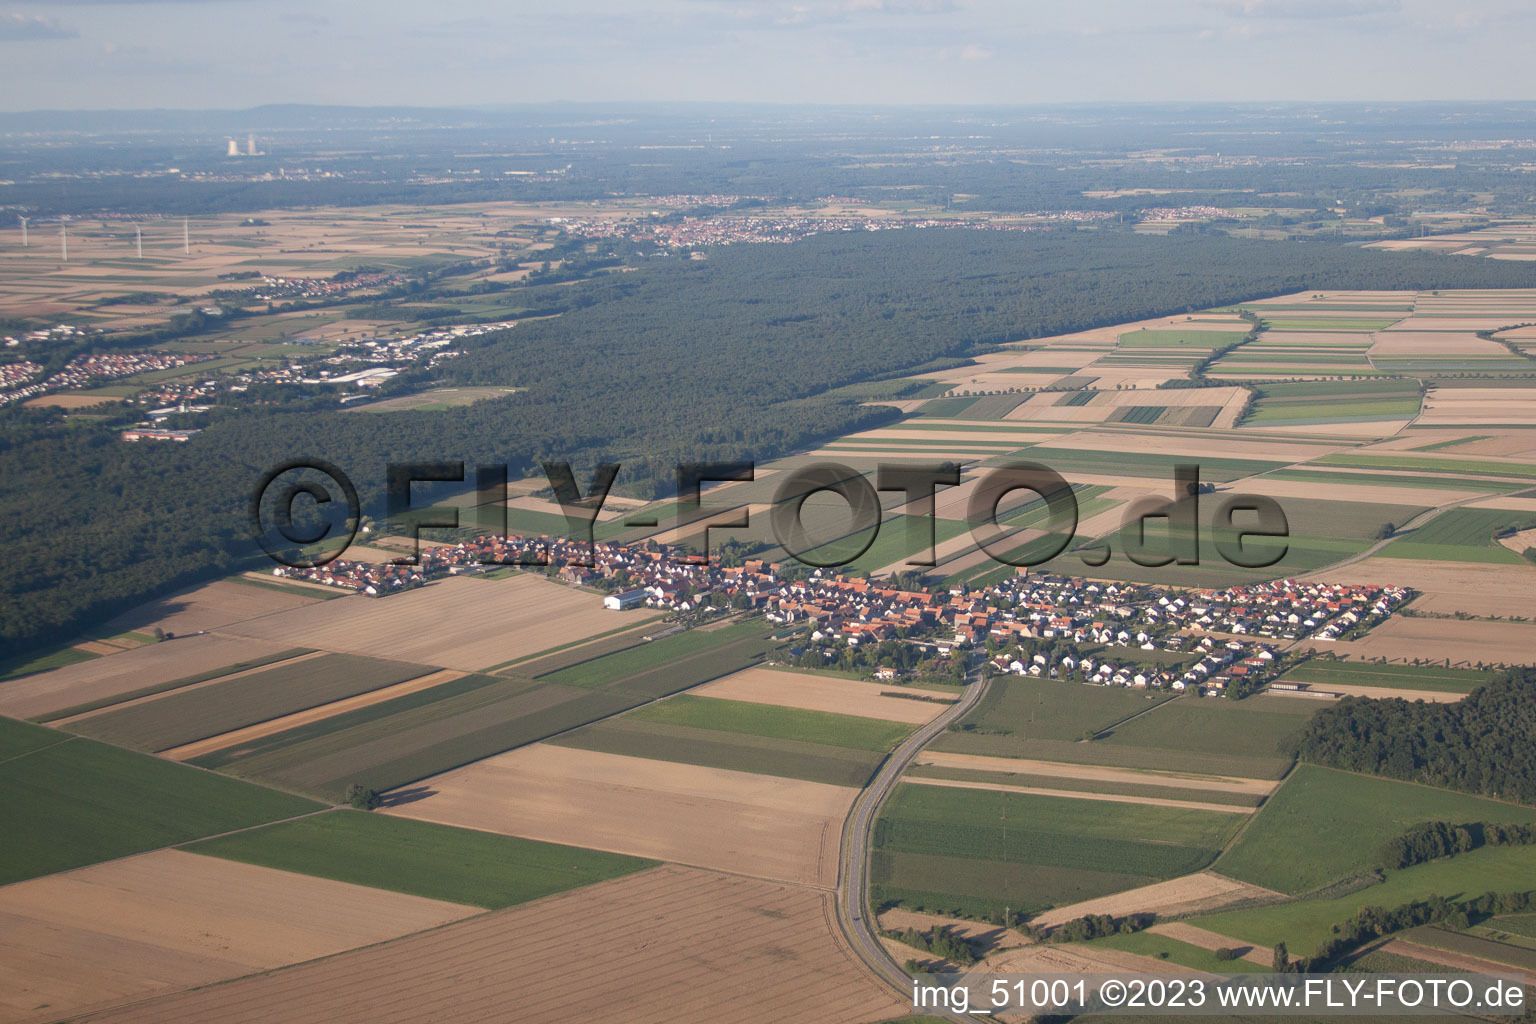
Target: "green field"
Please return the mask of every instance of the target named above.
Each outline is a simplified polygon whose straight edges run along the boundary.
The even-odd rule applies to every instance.
[[[1363,906],[1392,907],[1437,894],[1447,899],[1470,899],[1491,891],[1529,891],[1536,876],[1536,847],[1482,848],[1453,857],[1389,873],[1385,882],[1332,899],[1304,899],[1275,905],[1226,912],[1196,919],[1193,924],[1265,947],[1284,940],[1293,954],[1309,954],[1331,935],[1331,926],[1352,917]]]
[[[1402,454],[1386,455],[1337,453],[1315,460],[1315,464],[1346,466],[1357,468],[1422,471],[1455,474],[1499,476],[1536,477],[1536,465],[1495,462],[1473,459],[1454,459]]]
[[[1154,877],[1131,873],[1132,864],[1123,871],[1106,872],[1077,868],[1057,868],[1039,865],[1009,865],[987,860],[875,850],[872,855],[870,898],[875,907],[894,905],[941,914],[982,919],[999,919],[1006,908],[1016,912],[1030,913],[1146,885],[1158,880]]]
[[[625,716],[625,720],[652,722],[781,739],[790,739],[860,750],[887,752],[912,730],[905,724],[842,714],[682,694],[640,708]]]
[[[98,658],[98,654],[67,647],[40,655],[28,655],[23,657],[7,659],[0,663],[0,681],[16,678]]]
[[[1257,795],[1178,787],[1175,780],[1165,785],[1156,784],[1154,776],[1148,776],[1148,784],[1107,782],[1099,780],[1079,780],[1050,775],[916,765],[905,772],[906,777],[946,779],[984,783],[1001,786],[1015,786],[1072,792],[1082,792],[1257,807],[1263,800]]]
[[[0,764],[0,816],[7,834],[0,860],[0,885],[319,810],[321,804],[160,759],[7,719],[0,719],[0,751],[8,752]]]
[[[1262,307],[1254,307],[1253,311],[1263,317],[1262,322],[1265,331],[1280,332],[1288,331],[1305,332],[1367,332],[1383,330],[1398,322],[1398,318],[1387,319],[1303,317],[1267,317]]]
[[[1070,682],[1020,677],[1004,677],[993,680],[981,701],[934,744],[936,749],[998,756],[1031,757],[1032,742],[1040,739],[1077,741],[1153,706],[1159,698],[1125,688],[1088,686]]]
[[[1179,767],[1182,752],[1196,752],[1230,758],[1234,766],[1251,762],[1248,770],[1236,773],[1261,778],[1277,777],[1291,764],[1288,742],[1298,734],[1315,708],[1287,698],[1249,697],[1241,702],[1185,696],[1169,702],[1112,730],[1095,741],[1094,745],[1127,746],[1167,752],[1170,767]]]
[[[1418,823],[1435,820],[1465,823],[1480,821],[1525,822],[1536,820],[1536,810],[1423,786],[1302,764],[1298,766],[1276,793],[1272,795],[1237,842],[1215,865],[1220,873],[1292,895],[1311,891],[1370,869],[1379,845]],[[1456,858],[1457,864],[1474,854]]]
[[[1062,797],[908,784],[899,785],[877,820],[873,841],[882,867],[873,880],[885,889],[885,897],[918,905],[905,896],[892,895],[891,888],[926,893],[940,904],[947,897],[987,898],[1001,904],[1017,878],[1028,879],[1034,909],[1196,871],[1208,864],[1242,824],[1246,815],[1205,810],[1083,800]],[[952,861],[967,861],[974,866],[961,873],[979,880],[961,887],[944,872],[921,873]],[[984,883],[989,870],[993,883]]]
[[[1271,973],[1272,967],[1242,959],[1219,961],[1212,951],[1147,931],[1105,937],[1088,943],[1086,948],[1101,947],[1161,959],[1212,974],[1236,974]],[[1245,952],[1247,947],[1239,946],[1235,950]]]
[[[344,809],[192,844],[193,852],[289,871],[488,909],[498,909],[654,866],[655,861],[382,815]]]
[[[1474,670],[1356,662],[1346,662],[1312,659],[1286,672],[1281,678],[1287,681],[1312,683],[1322,688],[1335,684],[1466,693],[1491,680],[1493,673]]]
[[[1119,348],[1177,348],[1184,347],[1208,351],[1242,341],[1246,332],[1239,330],[1140,330],[1120,335],[1118,339]]]
[[[852,787],[862,787],[883,759],[883,752],[805,740],[639,720],[626,716],[594,723],[549,740],[554,744],[615,754]]]
[[[1497,530],[1512,528],[1521,529],[1536,525],[1536,514],[1511,510],[1463,508],[1447,509],[1423,525],[1405,533],[1379,552],[1385,557],[1509,564],[1523,564],[1523,558],[1503,545],[1493,536]]]
[[[747,652],[770,649],[765,623],[749,621],[715,629],[692,629],[592,659],[540,676],[540,681],[570,686],[616,689],[658,697],[697,684],[688,683],[667,688],[669,678],[674,675],[690,678],[707,669],[711,663],[732,658],[752,660]],[[724,674],[732,668],[714,674]]]
[[[1522,490],[1526,485],[1521,483],[1492,481],[1381,472],[1357,472],[1308,469],[1284,469],[1267,475],[1274,479],[1314,482],[1325,486],[1344,487],[1360,485],[1410,487],[1424,489],[1441,489],[1493,493],[1507,493]]]
[[[330,654],[284,664],[224,682],[215,682],[154,700],[104,712],[70,724],[70,730],[112,743],[148,751],[159,751],[415,678],[434,671],[427,667],[352,655]]]

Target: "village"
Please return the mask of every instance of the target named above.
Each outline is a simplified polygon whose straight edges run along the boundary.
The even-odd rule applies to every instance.
[[[985,665],[996,674],[1075,679],[1092,684],[1240,696],[1272,682],[1282,669],[1285,650],[1300,640],[1327,642],[1361,633],[1388,619],[1414,592],[1404,587],[1283,581],[1190,591],[1021,570],[993,586],[905,589],[825,570],[748,558],[737,566],[701,561],[679,549],[658,545],[580,544],[552,537],[494,536],[423,548],[417,565],[338,560],[313,568],[275,567],[273,574],[380,597],[423,585],[437,577],[489,573],[512,565],[543,571],[571,586],[591,588],[608,609],[653,608],[695,621],[729,612],[761,613],[767,621],[802,635],[807,645],[794,651],[803,663],[867,668],[876,680],[899,681],[920,663],[928,673]],[[1319,696],[1334,695],[1291,684],[1287,689]]]

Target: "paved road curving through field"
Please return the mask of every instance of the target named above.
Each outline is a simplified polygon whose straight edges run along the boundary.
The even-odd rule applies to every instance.
[[[878,924],[868,910],[867,894],[870,845],[874,824],[880,808],[894,788],[904,770],[924,747],[975,706],[984,696],[989,684],[978,672],[967,686],[956,703],[912,734],[887,757],[871,780],[855,800],[846,819],[842,836],[837,904],[839,923],[854,953],[880,977],[898,989],[904,999],[911,999],[911,977],[883,946],[878,933]]]

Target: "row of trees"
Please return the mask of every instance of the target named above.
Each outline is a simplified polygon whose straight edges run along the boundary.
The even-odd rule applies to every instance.
[[[1536,826],[1498,823],[1474,823],[1459,825],[1436,821],[1416,826],[1387,841],[1377,853],[1376,864],[1383,869],[1398,869],[1473,850],[1485,846],[1536,845]]]

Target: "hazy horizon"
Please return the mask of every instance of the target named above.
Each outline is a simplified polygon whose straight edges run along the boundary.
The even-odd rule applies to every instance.
[[[481,107],[530,103],[709,102],[847,106],[1028,106],[1073,103],[1502,102],[1536,98],[1517,56],[1536,47],[1536,10],[1505,0],[1447,6],[1421,0],[1180,0],[1150,9],[1122,0],[1082,9],[1034,8],[998,0],[644,0],[573,0],[560,8],[469,0],[428,9],[401,1],[304,4],[289,0],[54,0],[0,4],[0,48],[6,112],[62,110],[235,110],[267,105]]]

